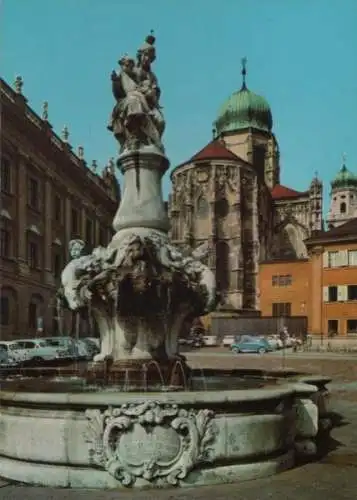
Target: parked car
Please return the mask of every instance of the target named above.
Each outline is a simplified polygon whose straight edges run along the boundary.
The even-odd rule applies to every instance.
[[[16,341],[1,341],[0,346],[3,350],[7,352],[8,357],[16,362],[16,364],[20,363],[26,359],[27,359],[26,353],[20,351]]]
[[[257,337],[242,336],[238,342],[234,342],[231,346],[231,351],[238,353],[258,353],[260,354],[273,351],[273,349],[265,338]]]
[[[10,350],[8,345],[4,343],[0,343],[0,369],[7,368],[16,367],[19,363],[20,362],[16,359],[17,358],[12,356],[13,351]]]
[[[235,339],[233,335],[225,335],[223,338],[223,346],[225,347],[229,347],[234,343]]]
[[[269,335],[267,339],[268,342],[274,351],[275,350],[282,349],[283,347],[283,343],[279,336],[280,335]]]
[[[28,363],[40,363],[46,361],[56,360],[57,359],[65,356],[65,351],[58,348],[47,343],[42,339],[18,339],[15,344],[17,351],[23,355],[23,362],[27,364]]]
[[[76,339],[70,336],[59,336],[57,337],[46,337],[42,339],[44,341],[50,346],[57,348],[59,350],[61,358],[70,358],[76,360],[91,360],[95,353],[93,355],[94,348],[92,344],[91,345],[84,339]]]
[[[214,347],[212,346],[217,346],[217,336],[213,335],[206,335],[202,337],[203,341],[205,346],[209,346]]]

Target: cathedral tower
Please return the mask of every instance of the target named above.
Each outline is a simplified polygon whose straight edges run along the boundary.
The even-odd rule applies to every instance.
[[[279,149],[277,141],[272,131],[273,123],[272,113],[269,105],[265,98],[249,90],[246,83],[246,57],[242,61],[242,84],[240,90],[233,93],[221,107],[214,125],[215,132],[224,142],[226,147],[235,154],[254,166],[261,180],[271,189],[280,182]]]
[[[327,223],[329,228],[338,226],[346,222],[350,219],[357,216],[357,176],[348,170],[346,166],[346,157],[344,154],[342,166],[335,178],[331,183],[330,204],[329,212],[327,218]]]

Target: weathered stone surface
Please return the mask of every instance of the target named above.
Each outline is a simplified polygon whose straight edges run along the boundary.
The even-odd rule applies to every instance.
[[[195,485],[223,483],[235,480],[246,480],[273,474],[294,465],[294,443],[285,441],[284,436],[290,421],[284,417],[284,403],[294,397],[309,397],[316,389],[305,384],[285,384],[264,389],[215,392],[189,392],[130,394],[103,391],[92,393],[0,393],[3,431],[0,436],[0,475],[16,481],[46,486],[90,488],[149,487],[173,485],[184,487]],[[282,413],[275,414],[269,409],[271,405],[282,407]],[[216,408],[225,408],[217,414]]]
[[[108,248],[97,247],[92,254],[75,258],[67,265],[62,274],[63,295],[71,309],[89,308],[96,320],[101,334],[101,352],[95,357],[95,361],[102,361],[110,357],[113,361],[133,359],[164,359],[177,357],[178,338],[187,319],[207,313],[216,306],[216,291],[214,274],[206,265],[191,256],[184,256],[178,249],[171,245],[165,233],[147,228],[134,228],[118,231]]]

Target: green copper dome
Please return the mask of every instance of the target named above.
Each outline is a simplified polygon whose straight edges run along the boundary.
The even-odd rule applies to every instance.
[[[243,58],[243,68],[242,72],[243,78],[243,83],[241,89],[233,93],[221,108],[215,123],[216,135],[226,132],[231,132],[251,127],[262,131],[269,132],[272,130],[273,121],[270,107],[265,98],[254,93],[247,88],[245,80],[246,71],[245,66],[246,60]]]
[[[348,170],[345,164],[344,163],[342,167],[336,176],[334,180],[332,180],[331,185],[332,188],[344,188],[357,187],[357,176]]]

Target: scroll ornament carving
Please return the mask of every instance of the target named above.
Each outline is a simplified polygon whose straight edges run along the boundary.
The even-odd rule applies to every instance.
[[[154,483],[158,486],[171,485],[178,485],[199,462],[209,462],[211,457],[211,446],[215,438],[217,431],[213,418],[214,414],[209,410],[180,409],[176,404],[170,404],[155,402],[143,402],[139,403],[125,404],[118,408],[109,408],[103,412],[97,409],[87,410],[85,414],[88,421],[86,440],[89,446],[90,457],[92,464],[104,468],[125,487],[133,486],[138,478]]]

